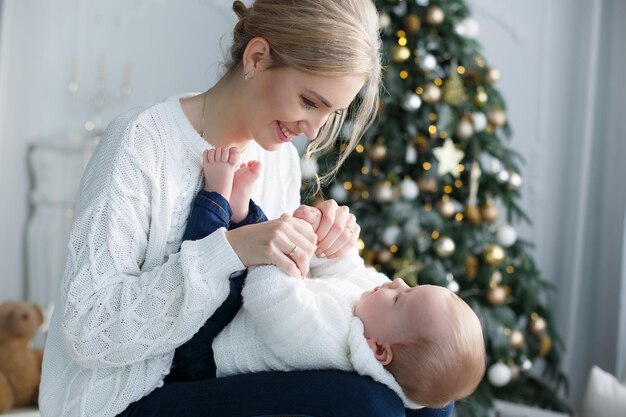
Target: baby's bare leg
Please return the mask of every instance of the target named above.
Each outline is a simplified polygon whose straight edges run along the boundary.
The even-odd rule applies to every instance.
[[[233,212],[232,221],[237,223],[243,221],[248,214],[249,203],[251,195],[254,189],[254,185],[260,176],[262,167],[261,162],[255,160],[241,164],[240,168],[234,173],[231,196],[230,200],[231,208]]]

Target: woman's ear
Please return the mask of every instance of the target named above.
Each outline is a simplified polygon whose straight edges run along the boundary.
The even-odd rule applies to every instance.
[[[390,363],[393,357],[392,349],[390,344],[386,343],[381,343],[374,339],[371,338],[366,340],[368,344],[374,353],[376,358],[382,365],[386,365]]]
[[[262,70],[268,67],[271,59],[270,54],[271,49],[267,40],[261,37],[255,37],[249,41],[244,51],[242,59],[243,71],[245,73],[252,71]]]

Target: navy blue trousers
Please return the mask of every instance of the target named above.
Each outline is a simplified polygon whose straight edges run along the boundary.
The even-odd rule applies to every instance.
[[[164,385],[133,404],[117,417],[259,417],[263,416],[362,417],[451,417],[454,404],[442,409],[405,410],[401,399],[389,388],[369,378],[353,373],[332,370],[318,371],[267,372],[216,378],[212,347],[213,340],[236,314],[242,304],[241,291],[247,274],[243,271],[230,276],[230,293],[224,302],[191,339],[176,350],[173,369],[164,381]],[[239,224],[229,224],[231,212],[227,201],[218,194],[201,191],[194,202],[183,240],[196,240],[208,235],[220,227],[231,228],[266,220],[262,211],[251,202],[248,218]]]

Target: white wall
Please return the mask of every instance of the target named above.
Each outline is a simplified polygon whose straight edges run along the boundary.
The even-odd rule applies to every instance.
[[[0,276],[0,301],[23,297],[23,279],[25,272],[23,253],[24,241],[23,236],[29,210],[28,199],[29,177],[26,164],[26,148],[31,141],[64,139],[75,135],[91,115],[91,105],[75,103],[67,91],[74,56],[79,58],[79,80],[85,88],[93,89],[100,54],[105,57],[105,68],[110,87],[117,90],[127,63],[132,63],[134,92],[127,102],[104,109],[104,122],[127,108],[182,92],[204,90],[213,83],[219,70],[217,63],[221,60],[220,38],[232,29],[236,17],[228,8],[229,1],[197,0],[137,0],[133,1],[119,0],[102,1],[82,0],[4,0],[0,28],[0,258],[2,269]],[[225,35],[223,43],[228,46],[229,37]]]

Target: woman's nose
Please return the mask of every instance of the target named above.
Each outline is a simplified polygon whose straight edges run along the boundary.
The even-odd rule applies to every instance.
[[[319,131],[324,125],[328,119],[329,115],[316,115],[311,117],[307,120],[303,122],[303,131],[307,138],[312,141],[318,137]]]

